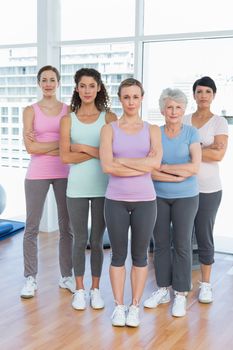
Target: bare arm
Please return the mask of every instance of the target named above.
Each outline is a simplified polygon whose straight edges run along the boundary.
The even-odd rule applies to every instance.
[[[190,152],[191,160],[189,163],[181,164],[162,164],[159,170],[163,172],[168,174],[180,176],[186,178],[194,175],[197,174],[200,166],[201,158],[201,147],[199,143],[194,143],[190,145]]]
[[[71,147],[71,151],[74,152],[78,152],[85,153],[95,158],[100,158],[99,155],[99,147],[94,147],[89,145],[83,144],[72,144]],[[105,120],[106,124],[107,124],[113,121],[117,120],[117,116],[113,113],[111,112],[107,112],[106,115]]]
[[[100,158],[102,166],[103,172],[109,174],[122,177],[131,176],[136,176],[144,174],[144,172],[131,169],[127,167],[126,167],[113,159],[112,146],[112,138],[113,136],[112,129],[111,125],[107,125],[107,124],[102,127],[101,133],[100,144]]]
[[[152,179],[155,180],[163,182],[181,182],[185,180],[185,177],[179,176],[168,174],[158,170],[153,170],[152,173]]]
[[[85,153],[79,152],[71,152],[70,133],[71,122],[69,114],[68,116],[64,116],[61,120],[60,127],[60,156],[63,163],[71,164],[74,163],[81,163],[88,160],[92,159],[93,157]]]
[[[214,143],[211,145],[207,147],[203,147],[202,150],[202,161],[206,162],[221,161],[223,158],[225,154],[227,148],[228,140],[228,136],[226,135],[216,135],[214,138]]]
[[[57,141],[45,142],[38,142],[35,137],[33,128],[34,116],[34,112],[33,107],[29,106],[24,109],[23,116],[23,136],[24,142],[26,149],[29,154],[49,154],[49,152],[53,151],[58,150],[59,146],[59,142]]]
[[[118,159],[119,163],[129,168],[145,172],[152,172],[153,169],[159,169],[160,167],[162,156],[162,155],[161,132],[159,127],[155,125],[151,125],[150,128],[150,135],[151,149],[147,157],[141,158],[120,158]]]

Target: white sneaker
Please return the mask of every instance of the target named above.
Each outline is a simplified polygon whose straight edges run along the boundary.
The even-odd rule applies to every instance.
[[[213,296],[211,284],[206,282],[198,282],[200,283],[200,287],[199,298],[199,302],[204,303],[209,303],[213,302]]]
[[[31,276],[30,276],[28,277],[27,277],[24,285],[22,289],[20,294],[21,298],[29,299],[30,298],[34,297],[35,293],[35,292],[37,289],[37,283],[35,278]]]
[[[126,322],[126,315],[127,307],[124,305],[117,305],[115,308],[111,317],[113,326],[117,326],[121,327],[125,326]]]
[[[90,304],[93,309],[100,309],[104,308],[104,301],[102,297],[99,289],[95,288],[95,289],[90,290]]]
[[[126,318],[126,322],[125,324],[130,327],[138,327],[140,323],[139,316],[139,306],[131,305],[129,308],[129,310]]]
[[[169,289],[165,288],[159,288],[157,291],[153,292],[151,296],[147,299],[144,302],[144,307],[151,308],[155,308],[160,304],[162,304],[170,302],[170,294]]]
[[[78,289],[80,290],[76,290],[73,296],[72,305],[73,308],[77,310],[84,310],[86,307],[86,295],[84,290],[82,289]]]
[[[76,282],[74,276],[69,276],[67,277],[61,277],[59,283],[59,287],[65,289],[69,290],[70,292],[74,293],[76,289]]]
[[[186,296],[181,294],[180,293],[175,291],[175,295],[174,302],[172,308],[172,316],[179,317],[185,316],[186,312]]]

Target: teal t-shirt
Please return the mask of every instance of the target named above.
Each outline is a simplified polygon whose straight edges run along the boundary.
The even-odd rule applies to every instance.
[[[163,153],[162,164],[182,164],[190,162],[191,158],[189,148],[192,143],[199,143],[199,136],[198,131],[195,127],[183,124],[181,131],[177,137],[171,138],[167,137],[164,131],[164,126],[161,126],[162,138]],[[186,178],[188,179],[181,182],[168,182],[154,181],[154,184],[157,196],[163,198],[182,198],[191,197],[195,196],[199,194],[198,182],[197,181],[197,175]]]
[[[108,176],[104,174],[101,167],[100,160],[96,158],[91,159],[80,163],[75,164],[71,164],[69,173],[68,177],[67,192],[67,196],[73,198],[79,198],[104,197],[106,191],[108,180]],[[71,132],[70,130],[71,143],[75,144],[76,143],[89,145],[95,147],[99,147],[100,139],[100,132],[102,127],[105,123],[105,112],[101,112],[98,119],[93,123],[89,124],[80,122],[75,114],[76,113],[71,113]]]

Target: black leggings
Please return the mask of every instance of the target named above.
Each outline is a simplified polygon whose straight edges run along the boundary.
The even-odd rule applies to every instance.
[[[157,209],[156,204],[156,200],[150,201],[130,202],[105,199],[105,218],[111,244],[112,250],[112,258],[111,265],[117,267],[124,266],[127,255],[128,245],[128,231],[131,226],[131,253],[133,265],[137,267],[143,267],[147,265],[147,253],[150,240],[152,236],[156,218]]]

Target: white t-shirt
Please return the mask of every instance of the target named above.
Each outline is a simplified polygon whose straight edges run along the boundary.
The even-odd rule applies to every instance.
[[[217,161],[213,161],[211,162],[201,162],[201,163],[198,175],[199,188],[199,192],[204,193],[210,193],[220,191],[222,188],[219,171],[219,165]],[[204,147],[211,145],[214,141],[214,137],[217,135],[228,135],[228,126],[227,122],[225,118],[215,115],[210,118],[208,122],[204,124],[201,128],[198,129],[200,137],[200,141]],[[192,125],[192,114],[184,116],[183,123],[185,124]]]

